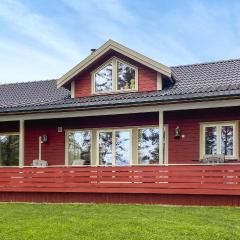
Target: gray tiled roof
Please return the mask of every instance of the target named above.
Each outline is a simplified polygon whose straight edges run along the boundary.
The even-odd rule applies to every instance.
[[[45,81],[38,81],[21,83],[7,84],[0,85],[0,109],[5,108],[19,107],[36,105],[40,105],[52,103],[68,98],[70,95],[69,91],[63,88],[57,89],[56,80],[47,80]]]
[[[31,111],[70,108],[79,108],[98,107],[129,104],[140,104],[156,102],[176,101],[206,98],[213,98],[225,96],[240,96],[240,59],[231,60],[208,63],[172,67],[171,67],[174,84],[167,88],[161,91],[126,93],[121,94],[96,96],[71,99],[69,91],[63,88],[56,89],[56,80],[23,83],[0,85],[0,112]]]
[[[234,60],[228,60],[216,62],[189,65],[173,67],[172,68],[173,75],[176,79],[176,83],[173,88],[169,92],[169,94],[184,94],[206,92],[212,92],[228,90],[236,89],[240,89],[240,59],[236,59]]]

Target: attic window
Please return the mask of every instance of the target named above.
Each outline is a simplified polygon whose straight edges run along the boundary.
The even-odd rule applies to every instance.
[[[113,58],[108,62],[106,63],[95,71],[93,73],[93,92],[96,93],[104,93],[120,91],[130,91],[137,90],[137,68],[127,63],[122,61],[115,58]]]

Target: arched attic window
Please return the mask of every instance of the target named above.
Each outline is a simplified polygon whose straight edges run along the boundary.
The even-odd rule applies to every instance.
[[[93,93],[104,93],[117,92],[134,91],[138,89],[138,71],[137,67],[116,58],[112,58],[97,69],[92,73],[93,87]]]

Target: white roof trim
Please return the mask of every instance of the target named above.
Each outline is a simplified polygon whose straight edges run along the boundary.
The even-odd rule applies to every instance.
[[[113,50],[122,54],[148,67],[164,75],[169,77],[171,76],[171,72],[170,68],[147,57],[122,45],[112,40],[108,40],[108,41],[94,52],[92,53],[86,58],[61,77],[59,78],[57,82],[57,86],[60,87],[67,83],[68,82],[75,76],[81,72],[92,63],[107,52],[107,51],[112,50]]]

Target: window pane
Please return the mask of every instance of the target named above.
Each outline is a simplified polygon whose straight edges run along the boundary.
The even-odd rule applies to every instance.
[[[75,160],[79,160],[77,165],[90,165],[91,155],[91,132],[89,131],[73,131],[75,132],[70,132],[68,136],[68,153],[69,165],[72,165],[74,161]]]
[[[95,74],[95,91],[98,92],[103,92],[112,91],[112,63],[110,63]]]
[[[117,65],[118,82],[117,86],[118,90],[125,90],[132,89],[136,89],[135,84],[135,70],[126,64],[118,62]]]
[[[120,165],[121,166],[130,164],[131,152],[131,142],[130,137],[131,139],[131,133],[128,131],[116,131],[115,140],[116,147],[115,148],[116,154],[115,152],[116,160],[116,165]]]
[[[233,126],[222,126],[221,129],[221,153],[225,155],[229,155],[232,156],[233,154]]]
[[[210,155],[218,154],[217,153],[217,128],[215,127],[206,127],[205,130],[205,154]]]
[[[17,135],[1,135],[0,138],[0,166],[18,166],[19,164],[19,136]]]
[[[112,159],[113,155],[112,150],[112,132],[100,132],[99,135],[99,163],[102,165],[112,165]]]
[[[159,129],[157,128],[146,128],[142,129],[139,129],[138,132],[138,155],[139,163],[142,164],[158,164],[159,162]]]

